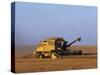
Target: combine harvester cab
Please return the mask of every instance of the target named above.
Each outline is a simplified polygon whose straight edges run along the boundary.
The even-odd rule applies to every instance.
[[[62,58],[62,56],[69,55],[82,55],[82,51],[80,50],[75,51],[77,50],[69,50],[68,47],[69,47],[73,44],[78,41],[81,41],[81,38],[80,37],[75,40],[72,42],[68,44],[67,45],[68,41],[66,41],[62,38],[61,37],[55,38],[56,37],[52,37],[45,40],[39,42],[41,43],[38,44],[33,52],[33,53],[36,57],[37,58],[44,58],[49,57],[53,59]]]

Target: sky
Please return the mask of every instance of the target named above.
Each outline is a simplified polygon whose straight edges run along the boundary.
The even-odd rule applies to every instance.
[[[81,42],[77,42],[76,45],[97,45],[97,7],[91,6],[86,6],[72,5],[54,4],[37,3],[21,2],[16,2],[15,11],[15,44],[18,45],[35,45],[39,43],[39,41],[40,41],[49,37],[62,37],[68,41],[69,41],[69,43],[78,37],[81,37],[82,39],[82,41]]]

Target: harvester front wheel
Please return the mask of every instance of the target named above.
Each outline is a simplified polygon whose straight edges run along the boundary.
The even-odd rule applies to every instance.
[[[53,52],[51,54],[51,58],[54,59],[60,58],[60,57],[57,53]]]

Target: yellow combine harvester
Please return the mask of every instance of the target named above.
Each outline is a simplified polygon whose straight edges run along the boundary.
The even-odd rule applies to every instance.
[[[74,43],[77,41],[81,41],[81,38],[80,37],[75,40],[72,42],[68,44],[68,41],[65,41],[63,38],[59,37],[52,37],[45,40],[39,42],[41,43],[38,44],[33,52],[33,53],[37,58],[41,58],[50,57],[53,59],[61,58],[62,56],[67,55],[82,55],[82,51],[80,50],[69,50],[68,47],[69,47]]]

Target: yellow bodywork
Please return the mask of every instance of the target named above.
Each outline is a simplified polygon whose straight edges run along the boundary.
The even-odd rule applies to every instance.
[[[39,45],[37,46],[36,51],[48,52],[55,49],[54,42],[56,40],[51,40],[47,39],[49,40],[41,41]]]
[[[36,48],[36,51],[42,51],[47,52],[53,50],[54,50],[54,46],[49,46],[51,45],[47,46],[40,46]]]
[[[55,52],[55,40],[59,38],[52,37],[50,38],[49,38],[45,40],[40,41],[40,43],[38,44],[33,52],[33,55],[34,53],[37,57],[41,58],[42,57],[48,57],[48,56],[52,58],[53,59],[61,57],[56,53],[53,53],[54,50]]]

